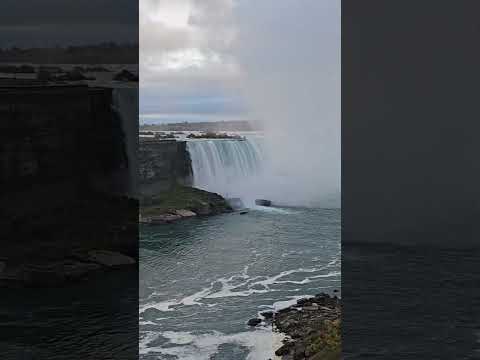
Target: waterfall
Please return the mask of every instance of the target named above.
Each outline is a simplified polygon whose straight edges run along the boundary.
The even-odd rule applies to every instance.
[[[112,92],[112,107],[119,117],[121,122],[121,126],[125,137],[124,143],[128,164],[128,174],[127,193],[130,195],[136,195],[137,169],[136,153],[138,146],[138,88],[134,87],[122,87],[120,88],[114,88]]]
[[[207,191],[218,193],[226,197],[240,197],[244,199],[247,195],[246,193],[245,184],[250,182],[259,175],[262,171],[264,156],[262,149],[262,142],[255,138],[248,138],[244,140],[219,139],[209,140],[191,140],[187,141],[187,147],[192,161],[193,181],[194,186]]]

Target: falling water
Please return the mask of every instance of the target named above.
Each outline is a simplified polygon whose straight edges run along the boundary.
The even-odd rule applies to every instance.
[[[192,162],[193,178],[194,186],[208,191],[215,192],[227,197],[240,197],[245,198],[244,184],[259,176],[262,171],[262,164],[264,160],[264,154],[262,150],[262,144],[260,140],[255,138],[250,138],[245,140],[227,140],[223,139],[207,140],[191,140],[187,142],[187,146]]]

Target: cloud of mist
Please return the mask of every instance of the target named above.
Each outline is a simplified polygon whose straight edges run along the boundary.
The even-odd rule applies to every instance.
[[[231,50],[242,70],[241,83],[247,101],[254,118],[260,119],[264,123],[270,162],[265,183],[257,183],[268,197],[275,201],[295,205],[309,205],[340,206],[341,135],[340,104],[340,2],[333,0],[279,1],[268,0],[260,2],[239,1],[233,15],[237,33]]]

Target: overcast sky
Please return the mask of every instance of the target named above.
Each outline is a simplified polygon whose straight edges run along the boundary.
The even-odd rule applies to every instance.
[[[138,42],[138,0],[96,0],[90,1],[68,0],[0,0],[0,47],[36,47],[62,45],[78,45],[108,41],[125,42]]]
[[[195,0],[140,0],[140,79],[141,87],[140,104],[141,120],[154,122],[219,120],[226,119],[240,119],[245,117],[243,105],[236,82],[238,77],[238,69],[235,60],[229,52],[234,36],[233,17],[233,2],[229,0],[211,0],[207,1]]]
[[[245,79],[253,73],[250,65],[261,71],[262,66],[268,71],[277,56],[286,57],[285,68],[275,70],[284,72],[301,70],[305,73],[315,71],[315,66],[323,67],[324,61],[317,54],[324,49],[329,62],[340,62],[337,52],[339,48],[339,30],[336,34],[325,36],[321,33],[339,29],[339,6],[337,0],[284,0],[280,1],[266,0],[258,1],[244,0],[140,0],[140,106],[141,120],[155,122],[236,119],[254,119],[255,115],[248,112],[249,107],[245,102]],[[275,43],[262,53],[260,47],[268,43]],[[329,38],[336,47],[321,42]],[[304,54],[296,54],[297,48]],[[298,55],[305,58],[295,59]]]

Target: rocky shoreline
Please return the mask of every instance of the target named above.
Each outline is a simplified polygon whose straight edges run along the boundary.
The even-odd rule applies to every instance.
[[[141,202],[139,222],[142,224],[152,225],[167,224],[175,222],[179,220],[200,216],[210,216],[234,211],[228,203],[221,195],[191,187],[178,185],[169,191],[156,196],[144,198]]]
[[[324,293],[320,293],[313,297],[300,299],[293,305],[275,312],[269,311],[260,313],[261,318],[256,318],[249,320],[248,325],[253,326],[257,326],[263,322],[272,324],[273,331],[282,333],[286,336],[283,341],[283,345],[275,351],[275,355],[282,360],[299,360],[303,359],[312,360],[336,360],[341,358],[341,303],[339,298],[335,295],[331,296]]]

